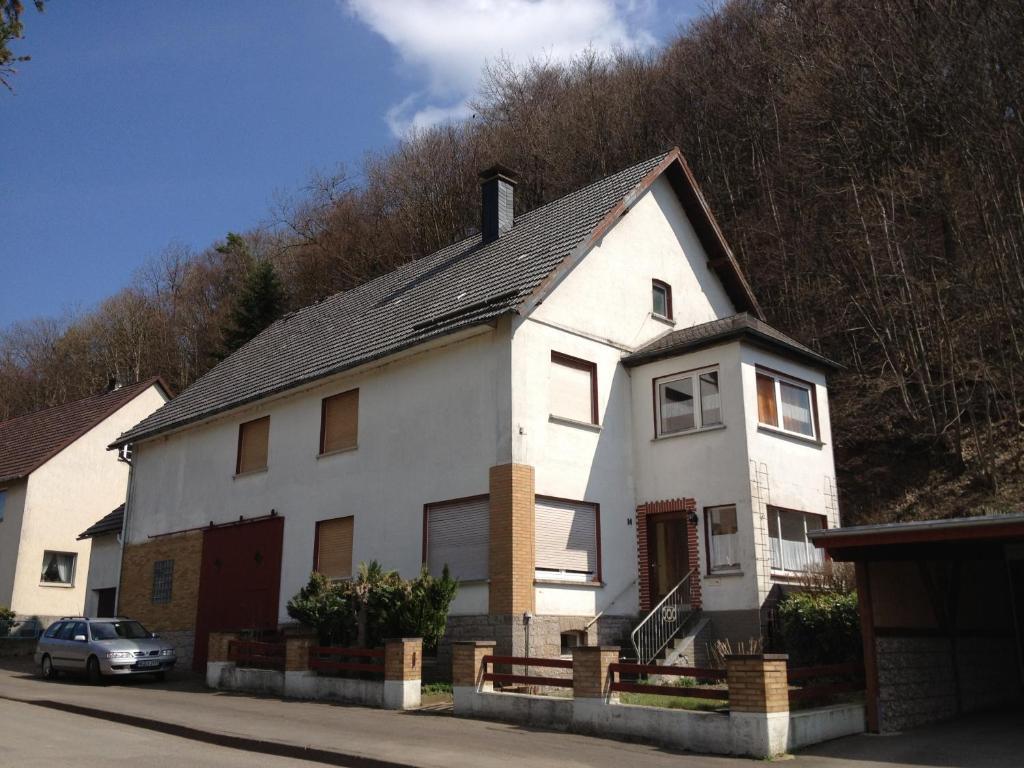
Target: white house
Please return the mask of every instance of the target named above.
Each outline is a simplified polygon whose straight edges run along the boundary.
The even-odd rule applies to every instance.
[[[671,634],[747,638],[760,633],[762,609],[774,585],[788,583],[814,556],[806,531],[838,524],[825,374],[834,364],[762,322],[760,309],[680,153],[672,150],[527,213],[514,217],[514,175],[499,166],[482,174],[482,232],[364,285],[284,317],[116,442],[134,449],[133,489],[127,510],[121,610],[194,647],[200,666],[210,629],[273,628],[287,620],[286,603],[316,568],[334,578],[347,578],[359,562],[375,560],[408,576],[448,564],[462,582],[449,623],[449,638],[496,638],[503,650],[553,656],[578,641],[620,642],[667,595]]]
[[[169,399],[165,388],[157,378],[136,384],[115,388],[98,395],[32,413],[0,423],[0,605],[9,606],[22,619],[37,618],[43,624],[60,615],[82,614],[87,600],[87,584],[92,548],[90,540],[78,540],[79,534],[125,500],[130,468],[106,447],[124,431],[159,408]]]

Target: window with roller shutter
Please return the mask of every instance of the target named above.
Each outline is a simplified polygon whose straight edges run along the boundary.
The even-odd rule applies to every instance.
[[[424,515],[424,561],[431,575],[439,576],[447,563],[451,577],[464,582],[488,579],[489,573],[489,533],[490,511],[488,495],[426,505]]]
[[[320,453],[325,454],[357,448],[358,432],[359,389],[354,389],[323,399],[320,442]]]
[[[594,363],[552,351],[551,356],[550,383],[550,415],[555,418],[594,425],[598,424],[598,417],[596,367]]]
[[[535,557],[536,577],[543,579],[561,579],[575,581],[601,581],[600,560],[599,508],[597,504],[538,496],[535,502]]]
[[[243,474],[267,469],[270,416],[259,418],[239,425],[238,449],[236,463],[236,474]]]
[[[316,555],[315,570],[333,581],[352,577],[352,560],[354,521],[352,515],[334,519],[318,521],[316,529]]]

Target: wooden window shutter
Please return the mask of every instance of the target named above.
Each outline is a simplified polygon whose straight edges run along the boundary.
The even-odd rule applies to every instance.
[[[321,443],[320,453],[328,453],[357,447],[358,429],[359,389],[354,389],[323,399],[322,405]]]
[[[239,440],[236,473],[240,474],[267,468],[270,416],[258,419],[241,424],[239,428]]]
[[[586,573],[596,576],[598,567],[597,510],[594,504],[547,499],[537,497],[535,505],[535,553],[537,569]]]
[[[775,380],[771,377],[758,372],[756,379],[758,410],[758,418],[760,423],[778,426],[778,419],[775,388]]]
[[[446,563],[452,577],[461,581],[481,580],[489,577],[489,537],[490,508],[488,496],[470,499],[429,505],[426,510],[426,536],[425,547],[427,568],[432,575],[440,575]]]
[[[352,577],[352,562],[354,519],[351,515],[337,519],[318,521],[317,526],[317,571],[332,580]]]

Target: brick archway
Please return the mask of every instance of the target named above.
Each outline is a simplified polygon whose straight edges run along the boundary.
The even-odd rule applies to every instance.
[[[641,611],[648,612],[652,607],[649,572],[648,533],[648,517],[668,513],[687,513],[686,534],[689,564],[695,573],[690,582],[691,588],[691,604],[695,610],[702,606],[700,557],[697,525],[688,518],[696,514],[696,503],[694,499],[679,498],[668,500],[649,502],[639,505],[636,510],[636,523],[638,562],[638,581]]]

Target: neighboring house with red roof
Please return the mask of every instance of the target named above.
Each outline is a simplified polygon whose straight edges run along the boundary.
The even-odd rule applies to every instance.
[[[103,393],[0,422],[0,605],[8,606],[22,618],[37,617],[43,622],[62,615],[81,614],[85,606],[92,540],[78,538],[80,534],[124,502],[129,480],[129,465],[107,447],[112,440],[166,403],[169,397],[166,387],[157,378],[112,389]]]

